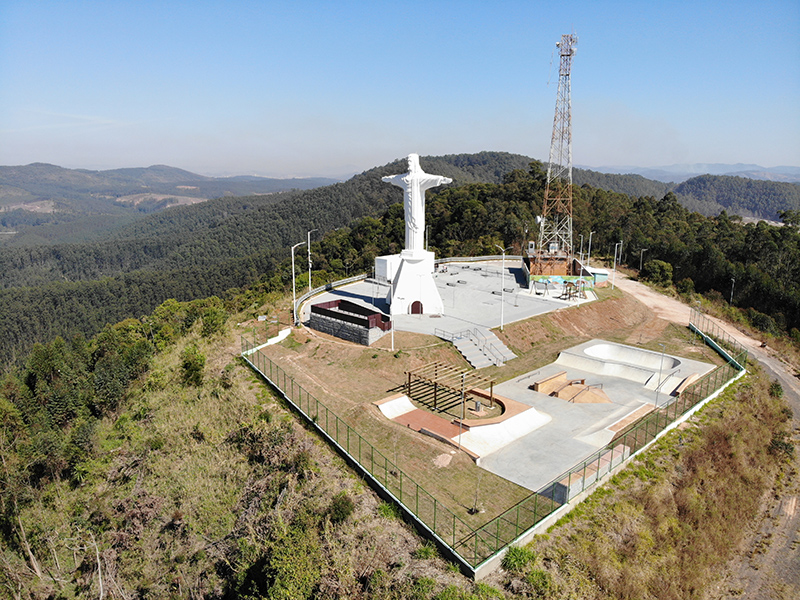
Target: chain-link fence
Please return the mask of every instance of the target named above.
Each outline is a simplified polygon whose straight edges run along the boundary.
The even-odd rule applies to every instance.
[[[629,427],[619,432],[611,443],[486,524],[474,529],[413,479],[357,431],[301,386],[279,366],[259,351],[252,352],[258,342],[242,336],[242,357],[260,373],[311,423],[383,492],[388,492],[421,527],[429,531],[445,550],[467,570],[472,571],[526,533],[561,506],[574,498],[656,439],[666,428],[692,410],[695,406],[732,380],[746,365],[747,351],[700,313],[693,314],[691,325],[698,335],[720,347],[727,362],[697,380],[676,396],[667,396],[663,404]]]

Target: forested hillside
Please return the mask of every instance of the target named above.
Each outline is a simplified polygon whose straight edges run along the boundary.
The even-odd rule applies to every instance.
[[[756,180],[742,177],[705,175],[687,180],[674,188],[674,192],[681,197],[681,202],[690,209],[708,215],[718,215],[722,210],[743,216],[751,216],[776,221],[780,221],[779,212],[786,210],[800,210],[800,183],[792,183]]]
[[[0,249],[0,335],[5,342],[0,349],[0,365],[14,362],[36,341],[46,341],[55,335],[94,334],[106,323],[146,314],[169,297],[185,301],[209,296],[262,279],[285,281],[288,271],[274,268],[288,257],[288,246],[305,240],[308,230],[318,229],[312,254],[319,281],[372,268],[375,255],[398,252],[403,238],[402,190],[382,183],[380,177],[405,170],[404,159],[358,175],[347,182],[308,191],[240,198],[222,198],[194,206],[169,209],[116,230],[105,240],[92,243]],[[762,223],[746,226],[723,215],[712,220],[683,208],[674,194],[638,199],[585,185],[575,189],[574,222],[575,239],[594,230],[593,256],[610,251],[622,239],[624,258],[637,266],[640,249],[647,248],[647,260],[659,259],[672,264],[674,281],[702,292],[730,290],[731,277],[737,279],[734,303],[768,315],[776,329],[798,327],[798,283],[800,279],[796,227],[774,228]],[[453,177],[454,183],[429,193],[427,205],[430,244],[439,256],[493,254],[495,244],[522,246],[529,239],[536,239],[536,216],[540,214],[545,177],[544,165],[534,161],[529,168],[500,172],[528,159],[500,152],[421,159],[425,170]]]
[[[662,197],[673,188],[674,184],[657,181],[635,174],[610,174],[584,169],[573,169],[573,181],[575,185],[580,186],[587,185],[592,187],[621,193],[636,197],[645,196]]]
[[[16,246],[24,246],[65,242],[79,242],[97,237],[116,227],[143,216],[176,205],[192,204],[216,197],[272,193],[296,189],[307,189],[332,184],[335,180],[325,178],[279,179],[259,177],[238,177],[222,178],[201,176],[187,171],[161,165],[148,167],[95,171],[62,168],[54,165],[35,163],[27,166],[0,166],[0,230],[17,232],[0,236],[0,243]]]

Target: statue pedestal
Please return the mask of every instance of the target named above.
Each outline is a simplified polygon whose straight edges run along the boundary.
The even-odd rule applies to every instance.
[[[392,276],[393,285],[390,289],[388,300],[393,314],[442,314],[444,310],[443,302],[434,281],[434,252],[416,250],[414,251],[404,250],[399,256],[399,265]]]

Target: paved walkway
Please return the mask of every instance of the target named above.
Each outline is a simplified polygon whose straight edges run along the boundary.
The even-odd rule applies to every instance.
[[[561,286],[550,285],[546,297],[525,289],[521,266],[512,265],[507,260],[505,276],[501,278],[501,261],[488,261],[480,263],[449,263],[446,272],[435,273],[434,278],[444,305],[444,315],[421,315],[393,314],[396,330],[436,335],[435,330],[457,333],[478,327],[493,328],[586,301],[572,301],[560,300]],[[304,304],[301,310],[301,320],[308,321],[310,312],[310,305],[339,298],[343,298],[378,310],[388,315],[391,311],[386,299],[390,289],[388,285],[366,280],[316,296]]]

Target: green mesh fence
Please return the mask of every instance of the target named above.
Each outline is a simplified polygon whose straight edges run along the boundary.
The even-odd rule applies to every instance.
[[[374,483],[394,497],[409,515],[438,539],[466,569],[473,570],[531,529],[549,515],[650,443],[667,427],[734,378],[747,362],[747,352],[712,321],[697,311],[693,311],[691,325],[694,331],[706,341],[713,340],[727,361],[693,383],[679,395],[666,397],[665,403],[626,430],[621,431],[610,444],[482,526],[473,528],[419,484],[346,422],[300,385],[280,367],[258,350],[255,338],[242,337],[242,357],[266,379],[311,423]]]

